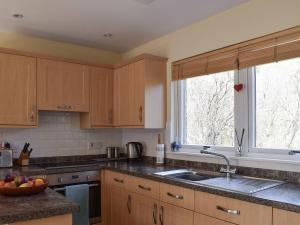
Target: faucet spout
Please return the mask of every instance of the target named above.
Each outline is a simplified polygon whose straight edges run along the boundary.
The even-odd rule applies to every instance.
[[[201,150],[200,153],[202,154],[206,154],[213,155],[223,158],[226,162],[226,170],[225,168],[221,168],[220,172],[226,173],[228,178],[229,176],[230,178],[230,174],[234,174],[236,171],[236,169],[231,169],[230,162],[228,158],[228,157],[223,154],[213,152],[205,150]]]

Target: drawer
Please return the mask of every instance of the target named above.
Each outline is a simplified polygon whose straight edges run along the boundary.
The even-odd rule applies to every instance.
[[[128,184],[129,188],[130,191],[147,196],[155,199],[159,199],[159,182],[157,182],[150,180],[136,177],[132,176],[128,176],[129,180]]]
[[[272,207],[265,206],[229,198],[215,195],[201,192],[195,192],[195,211],[206,215],[214,217],[219,219],[237,224],[246,225],[272,225]]]
[[[300,213],[291,212],[283,210],[273,208],[273,225],[299,225],[300,223]]]
[[[194,210],[194,190],[189,189],[176,186],[162,183],[160,183],[160,200],[177,206],[191,210]]]
[[[114,185],[119,187],[128,188],[128,176],[124,174],[116,172],[110,171],[106,171],[105,176],[105,182],[110,185]]]
[[[195,213],[194,216],[194,225],[235,225],[235,224],[220,220],[204,215],[197,213]]]

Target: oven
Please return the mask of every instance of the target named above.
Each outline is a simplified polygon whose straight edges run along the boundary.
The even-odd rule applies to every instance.
[[[100,176],[99,171],[86,171],[82,172],[71,173],[55,174],[51,174],[47,176],[49,183],[49,187],[61,194],[65,195],[66,187],[72,185],[84,184],[88,184],[89,188],[89,196],[86,197],[89,199],[89,218],[90,224],[96,224],[101,222],[101,187]]]

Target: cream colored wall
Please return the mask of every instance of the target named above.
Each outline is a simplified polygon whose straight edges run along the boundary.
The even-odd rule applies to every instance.
[[[247,2],[217,15],[191,25],[140,46],[124,54],[122,58],[129,58],[143,53],[147,53],[161,56],[169,58],[167,69],[168,83],[170,84],[171,70],[171,62],[202,53],[237,43],[300,25],[300,0],[251,0]],[[169,147],[170,127],[170,119],[171,115],[170,104],[170,85],[168,85],[168,129],[165,136],[166,138],[165,142]],[[144,141],[142,131],[137,135],[131,134],[131,139]],[[155,156],[155,149],[147,148],[147,155]],[[153,131],[152,136],[158,131]],[[148,131],[144,134],[149,135]]]
[[[121,60],[121,54],[116,52],[86,47],[78,45],[67,43],[48,40],[19,34],[16,33],[0,32],[0,47],[19,50],[29,52],[48,55],[73,59],[82,60],[90,62],[110,64],[115,64]]]

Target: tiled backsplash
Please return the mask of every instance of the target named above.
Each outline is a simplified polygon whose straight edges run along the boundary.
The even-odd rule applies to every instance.
[[[122,146],[122,130],[118,129],[94,129],[84,130],[79,127],[80,117],[79,113],[48,112],[39,112],[39,127],[31,129],[0,129],[0,141],[7,141],[11,143],[13,148],[17,150],[14,154],[18,155],[25,142],[30,142],[31,146],[34,150],[31,157],[63,156],[70,155],[82,155],[89,154],[87,155],[105,153],[105,146]],[[89,149],[89,142],[95,142],[96,144],[95,148]]]

